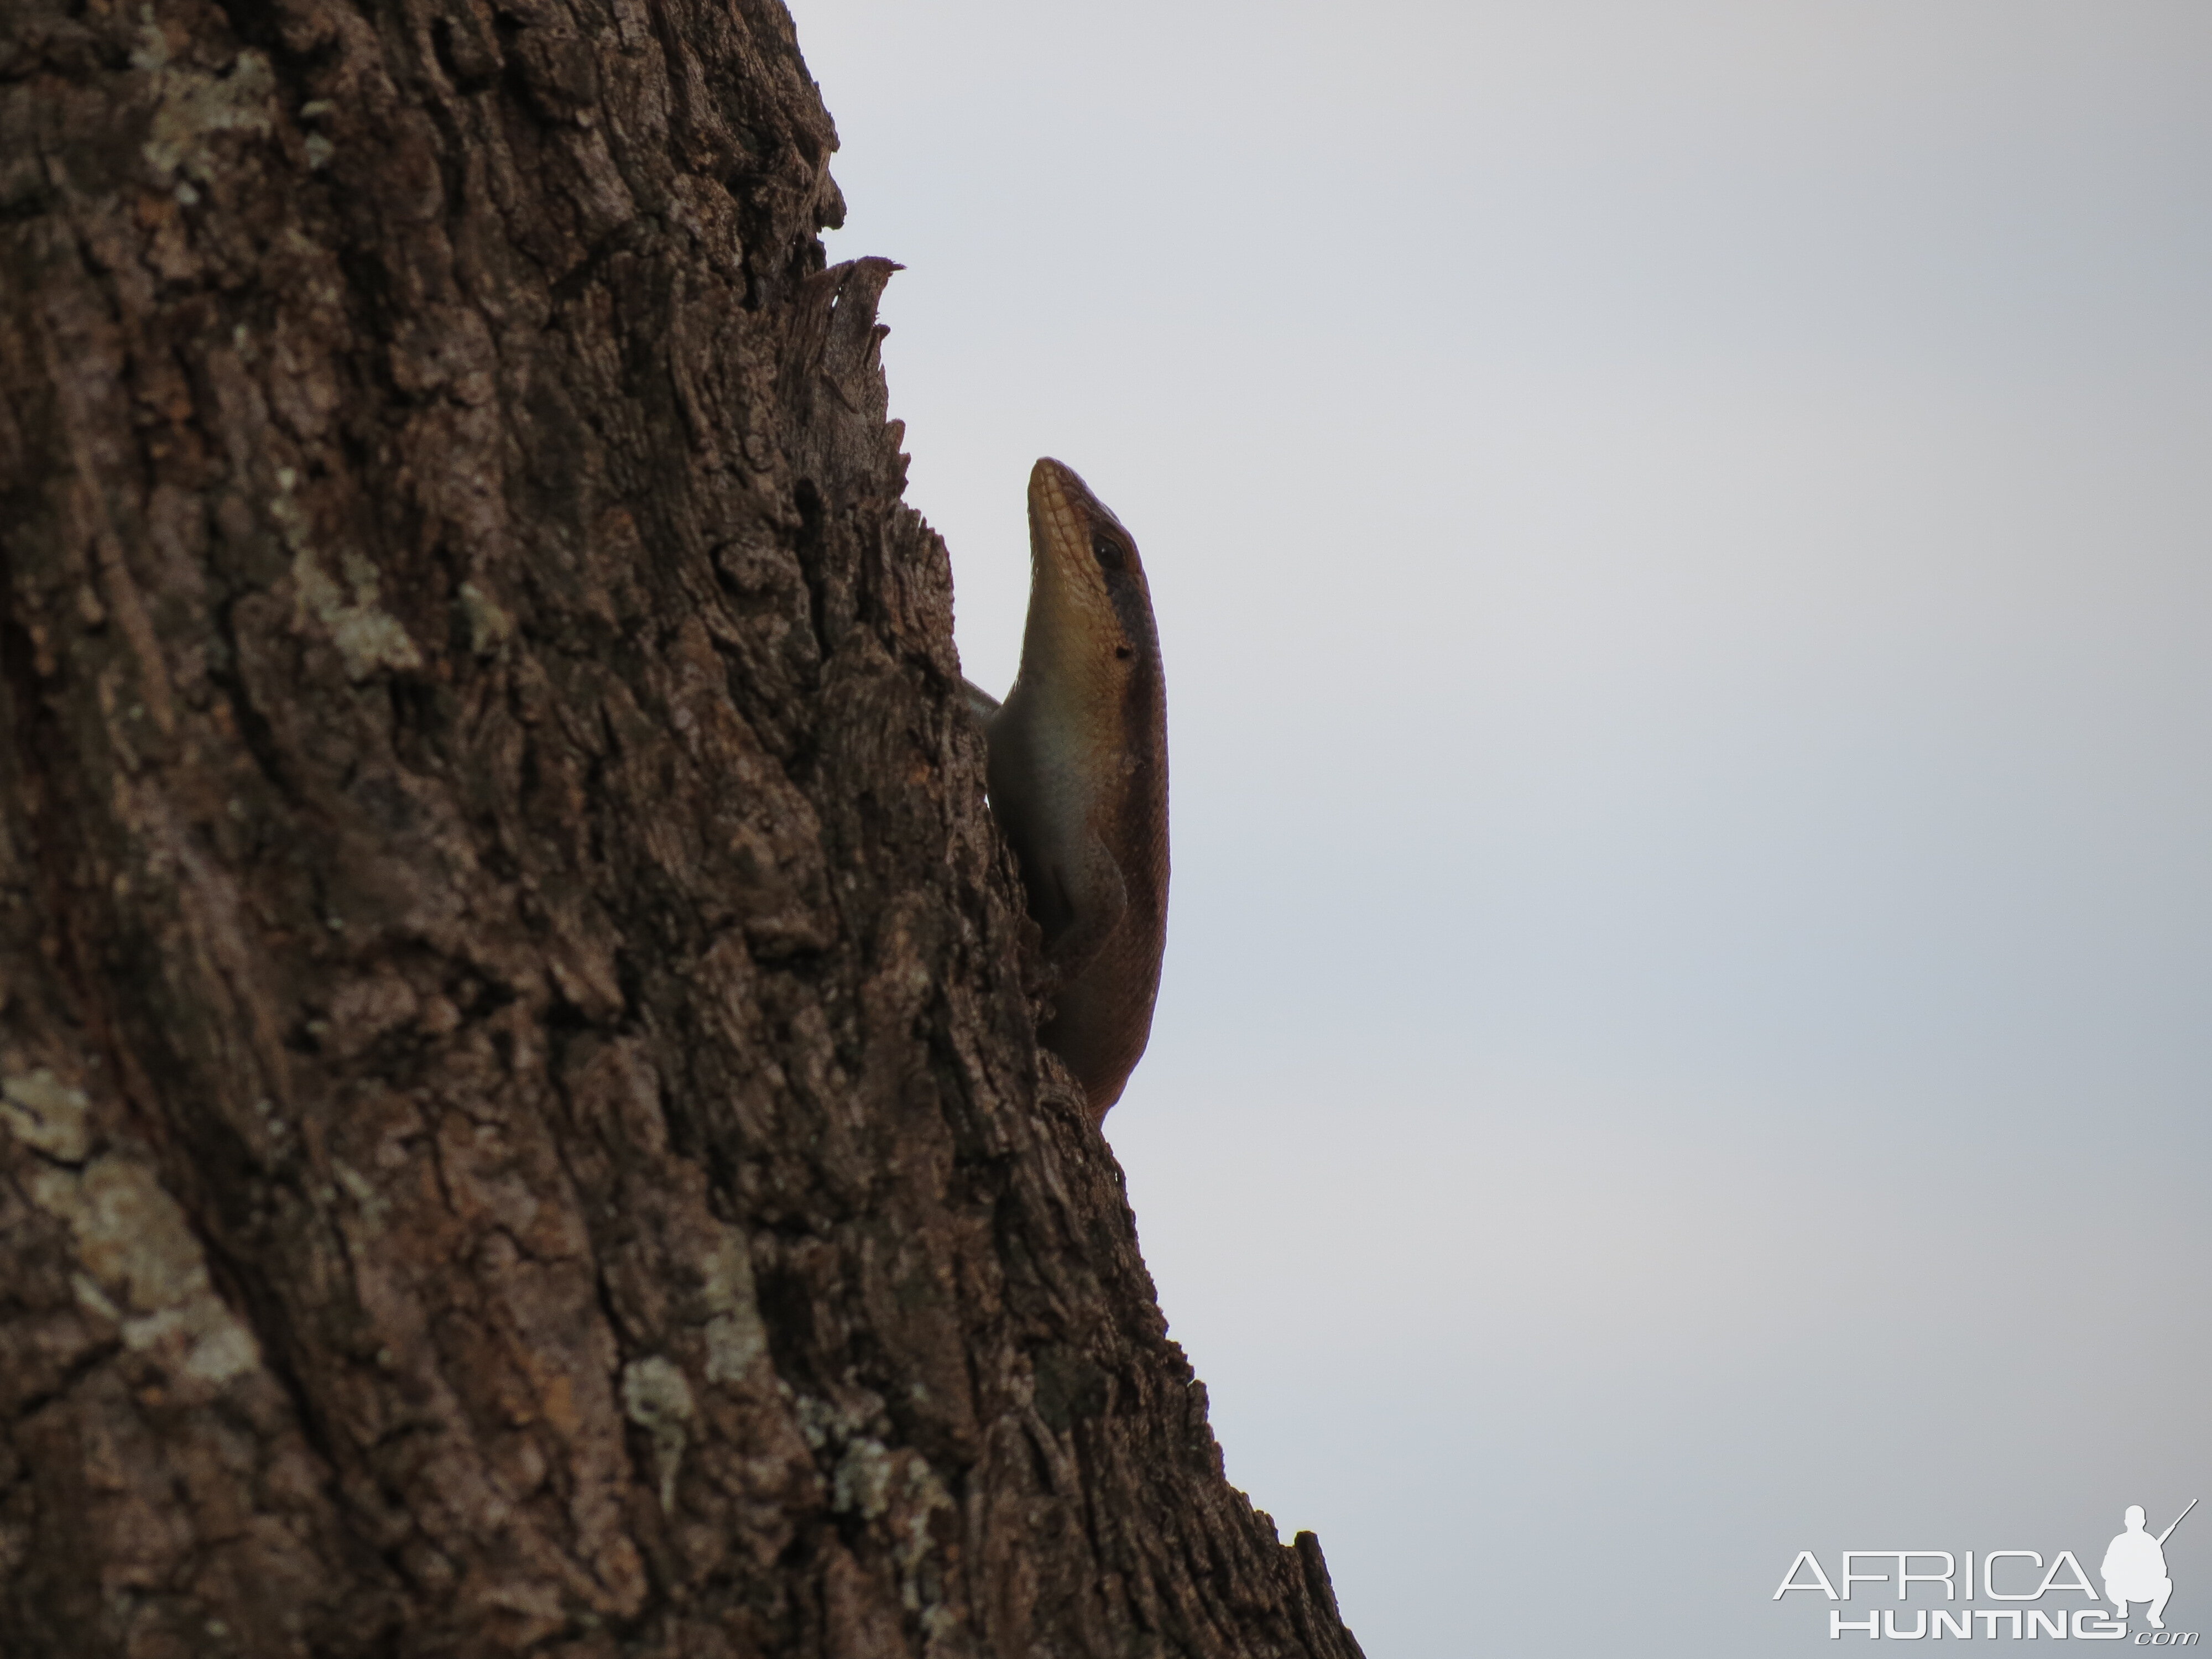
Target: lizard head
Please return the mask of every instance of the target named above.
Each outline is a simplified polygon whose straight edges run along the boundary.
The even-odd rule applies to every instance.
[[[1033,568],[1030,629],[1045,630],[1057,659],[1093,676],[1118,680],[1157,661],[1158,649],[1146,579],[1133,538],[1071,468],[1048,457],[1035,463],[1028,491]]]

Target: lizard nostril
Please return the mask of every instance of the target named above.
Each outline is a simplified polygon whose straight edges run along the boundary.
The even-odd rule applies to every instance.
[[[1129,659],[1133,654],[1132,648],[1125,645],[1116,648],[1116,658],[1121,659]]]

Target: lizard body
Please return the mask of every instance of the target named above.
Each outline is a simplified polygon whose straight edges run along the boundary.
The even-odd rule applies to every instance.
[[[1019,672],[1003,705],[969,684],[965,692],[988,736],[990,805],[1019,862],[1030,913],[1042,931],[1045,957],[1058,979],[1054,1011],[1038,1035],[1081,1081],[1097,1121],[1115,1103],[1147,1042],[1164,942],[1169,867],[1164,684],[1147,583],[1133,537],[1070,469],[1047,458],[1033,468],[1028,494],[1033,578]]]

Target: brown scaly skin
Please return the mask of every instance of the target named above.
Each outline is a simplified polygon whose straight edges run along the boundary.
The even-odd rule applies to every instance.
[[[969,699],[986,725],[992,811],[1014,849],[1058,988],[1054,1015],[1038,1035],[1082,1082],[1095,1119],[1103,1121],[1147,1043],[1164,941],[1169,869],[1164,685],[1147,583],[1133,539],[1071,469],[1048,458],[1036,462],[1028,487],[1033,580],[1020,670],[1003,706],[970,686]]]

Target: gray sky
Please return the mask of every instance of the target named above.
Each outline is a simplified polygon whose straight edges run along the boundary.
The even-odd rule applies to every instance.
[[[1027,583],[1022,484],[1039,453],[1073,465],[1139,537],[1158,605],[1172,709],[1175,872],[1169,956],[1152,1049],[1109,1123],[1171,1326],[1208,1382],[1231,1474],[1283,1528],[1320,1531],[1348,1621],[1375,1659],[1596,1651],[1738,1659],[1833,1651],[1820,1597],[1769,1598],[1797,1550],[2072,1548],[2094,1573],[2124,1505],[2209,1501],[2170,1543],[2173,1629],[2212,1628],[2212,7],[2118,1],[1793,4],[796,4],[800,43],[840,125],[849,220],[832,257],[893,256],[885,354],[919,506],[951,544],[963,660],[994,690],[1012,678]]]

